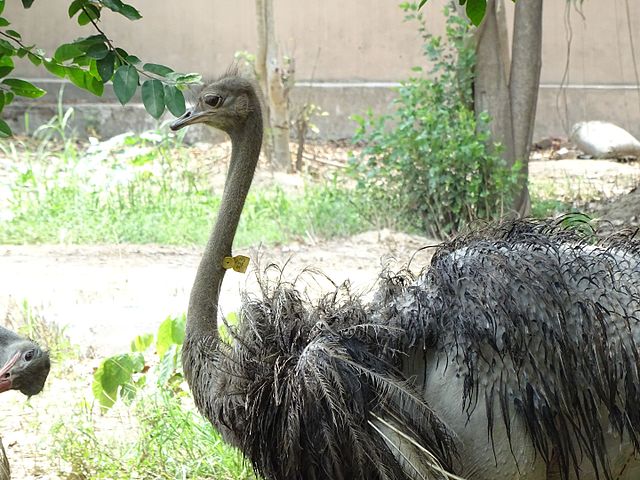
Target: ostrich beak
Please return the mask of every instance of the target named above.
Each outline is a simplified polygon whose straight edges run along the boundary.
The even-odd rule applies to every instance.
[[[0,370],[0,393],[10,390],[12,386],[12,380],[10,375],[10,371],[16,363],[20,356],[20,352],[17,352],[10,360],[6,362],[4,366]]]
[[[170,124],[170,128],[172,131],[176,131],[186,126],[201,122],[206,113],[199,111],[195,107],[185,112],[181,117],[180,117]]]

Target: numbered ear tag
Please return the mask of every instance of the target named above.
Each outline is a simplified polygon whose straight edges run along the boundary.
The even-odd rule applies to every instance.
[[[241,273],[245,273],[250,261],[249,257],[241,255],[239,255],[232,257],[224,257],[222,265],[225,269],[232,269],[237,272]]]

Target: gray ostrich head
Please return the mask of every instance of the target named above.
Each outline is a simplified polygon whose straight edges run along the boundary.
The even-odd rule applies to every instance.
[[[33,341],[28,340],[5,328],[0,327],[0,373],[0,393],[13,389],[19,391],[28,396],[36,395],[42,391],[50,369],[50,361],[49,354]]]

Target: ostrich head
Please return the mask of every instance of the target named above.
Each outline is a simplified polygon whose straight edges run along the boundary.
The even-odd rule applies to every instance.
[[[29,396],[38,394],[43,388],[50,369],[50,359],[48,353],[40,348],[36,343],[21,337],[10,330],[0,327],[0,373],[0,393],[13,389],[18,390],[22,393]]]
[[[243,129],[247,120],[256,110],[256,106],[259,106],[251,81],[235,76],[225,76],[220,79],[204,87],[199,94],[195,105],[182,116],[171,124],[170,128],[175,131],[192,124],[201,123],[228,133],[232,137]]]

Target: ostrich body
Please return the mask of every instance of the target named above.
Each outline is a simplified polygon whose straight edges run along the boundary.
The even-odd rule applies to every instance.
[[[234,236],[259,155],[262,136],[260,103],[251,82],[230,74],[203,88],[196,105],[171,125],[174,130],[200,122],[229,133],[233,149],[220,210],[196,276],[190,298],[182,362],[196,405],[229,443],[240,448],[259,473],[269,480],[355,480],[464,478],[477,480],[640,479],[640,357],[636,343],[640,338],[640,243],[625,236],[598,242],[546,222],[515,221],[488,228],[439,247],[430,263],[417,278],[407,272],[382,274],[375,298],[368,304],[342,287],[309,305],[290,284],[263,285],[261,298],[245,298],[240,322],[231,345],[220,340],[217,324],[219,294]]]

